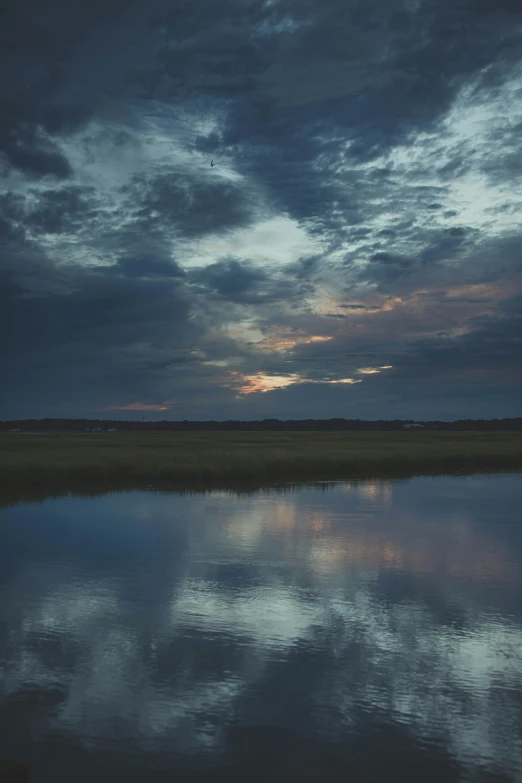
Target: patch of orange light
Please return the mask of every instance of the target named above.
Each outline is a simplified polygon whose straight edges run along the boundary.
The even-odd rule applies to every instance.
[[[285,351],[295,346],[298,342],[297,340],[289,338],[270,337],[262,341],[259,347],[264,350],[271,351]]]
[[[331,521],[329,518],[319,515],[315,515],[310,521],[311,529],[316,533],[325,533],[331,529]]]
[[[380,373],[379,372],[383,369],[390,369],[393,367],[391,366],[383,366],[375,368],[370,367],[364,368],[359,368],[356,372],[359,374],[367,375]]]
[[[404,304],[404,300],[399,297],[391,297],[386,301],[384,302],[379,311],[390,311],[395,309],[399,305]],[[379,312],[378,310],[373,312]]]
[[[269,375],[262,373],[257,373],[253,375],[242,375],[242,384],[238,388],[239,394],[247,394],[255,392],[267,392],[279,388],[284,388],[288,386],[302,381],[301,377],[297,374],[283,375]],[[238,375],[239,373],[233,371],[232,375]]]
[[[275,351],[285,351],[298,345],[329,341],[333,339],[331,336],[321,336],[319,335],[305,336],[276,335],[263,340],[259,345],[262,350]]]
[[[323,342],[328,341],[334,339],[330,336],[321,336],[317,335],[319,336],[311,336],[306,339],[303,341],[305,344],[317,342]]]
[[[318,315],[322,315],[334,313],[343,315],[372,316],[383,312],[392,310],[406,303],[401,297],[381,296],[372,297],[372,298],[364,303],[359,302],[351,304],[346,302],[346,299],[333,296],[327,297],[316,306],[315,311]],[[346,307],[348,303],[350,307]]]
[[[300,383],[320,384],[352,384],[361,383],[362,379],[345,378],[332,380],[327,378],[317,380],[304,378],[297,373],[281,375],[268,375],[261,372],[251,375],[244,375],[236,371],[229,371],[230,376],[235,376],[232,380],[231,385],[236,388],[240,395],[258,392],[266,392]]]
[[[487,284],[472,284],[468,285],[456,286],[445,291],[447,299],[464,297],[469,298],[475,296],[482,298],[485,296],[492,297],[496,294],[500,293],[498,287]]]
[[[504,583],[520,583],[519,570],[515,568],[505,547],[498,545],[484,547],[484,540],[476,534],[471,535],[465,532],[463,537],[453,538],[447,546],[445,540],[433,537],[434,546],[426,547],[424,538],[413,530],[401,541],[391,541],[382,535],[370,538],[363,530],[352,530],[347,534],[335,539],[335,545],[329,536],[315,537],[310,554],[314,569],[326,574],[334,572],[344,565],[352,563],[381,564],[392,570],[406,571],[416,574],[426,574],[435,573],[443,557],[445,571],[452,576],[481,582],[492,579],[496,579]]]
[[[168,410],[171,405],[176,403],[173,401],[167,401],[167,404],[151,405],[140,402],[136,402],[128,405],[121,405],[109,406],[103,410],[133,410],[156,411]]]
[[[371,313],[375,312],[363,304],[350,304],[349,308],[347,307],[340,308],[345,312],[360,314]]]

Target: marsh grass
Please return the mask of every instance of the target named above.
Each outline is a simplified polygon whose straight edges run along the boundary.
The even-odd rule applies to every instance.
[[[522,432],[342,432],[336,433],[314,432],[199,432],[185,433],[15,434],[0,435],[0,485],[5,486],[53,486],[59,484],[79,484],[118,483],[133,484],[220,483],[349,479],[361,476],[491,470],[522,470]]]
[[[503,471],[522,471],[522,434],[494,432],[443,433],[439,432],[377,433],[213,433],[128,433],[104,434],[8,435],[0,436],[0,509],[22,502],[41,502],[47,498],[68,495],[92,497],[111,492],[138,489],[162,492],[201,493],[219,489],[239,495],[249,495],[267,487],[290,493],[305,483],[325,490],[335,481],[348,479],[351,483],[373,479],[407,479],[413,476],[487,473]]]

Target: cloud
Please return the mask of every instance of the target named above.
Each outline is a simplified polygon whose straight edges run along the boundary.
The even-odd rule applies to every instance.
[[[16,380],[8,391],[14,403],[17,397],[26,405],[37,377],[39,390],[53,410],[75,408],[75,399],[83,398],[86,411],[107,408],[111,398],[119,401],[129,395],[143,394],[148,397],[155,385],[163,391],[163,399],[169,396],[168,375],[175,375],[183,364],[191,361],[190,342],[196,330],[191,320],[191,305],[185,288],[178,278],[135,277],[119,274],[117,266],[101,270],[95,268],[52,270],[30,298],[21,295],[11,300],[7,316],[10,338],[7,368]],[[22,366],[17,365],[21,356],[25,358]],[[23,279],[18,275],[18,286],[23,285]],[[63,284],[61,290],[55,285],[59,281]]]
[[[0,676],[7,710],[23,696],[38,707],[39,721],[30,727],[31,735],[68,732],[69,752],[83,758],[86,750],[95,755],[122,733],[135,739],[132,764],[146,766],[153,754],[176,752],[190,758],[233,756],[234,740],[245,749],[244,738],[226,728],[247,697],[269,705],[283,725],[300,733],[307,745],[318,730],[316,702],[328,707],[319,718],[333,742],[346,743],[347,728],[368,720],[363,705],[376,705],[380,714],[405,721],[416,743],[437,739],[451,750],[448,769],[458,761],[470,772],[470,757],[482,771],[516,770],[521,752],[505,729],[507,719],[515,726],[519,714],[518,683],[522,638],[516,597],[520,589],[519,535],[516,523],[491,527],[491,498],[495,497],[495,514],[513,521],[516,492],[501,476],[471,479],[464,512],[451,484],[445,493],[436,479],[420,479],[406,487],[389,482],[347,482],[310,504],[310,492],[283,492],[255,499],[214,493],[210,515],[206,496],[134,492],[91,499],[65,498],[34,506],[27,513],[15,508],[4,512],[6,529],[12,531],[9,556],[0,550],[2,587],[10,605],[0,643],[10,651]],[[296,667],[306,684],[296,710],[279,709],[293,690]],[[34,536],[34,529],[50,528],[54,536]],[[485,580],[488,586],[489,612],[483,612]],[[281,560],[287,569],[287,584],[281,584]],[[466,590],[448,591],[448,586],[466,583]],[[71,515],[75,520],[75,536],[68,535]],[[74,579],[77,573],[91,573],[91,579]],[[491,697],[504,685],[502,700]],[[217,552],[217,557],[201,557],[200,552]],[[274,647],[279,651],[277,666],[273,666]],[[96,719],[97,732],[88,729]],[[71,567],[63,569],[64,555]]]
[[[127,191],[135,206],[135,215],[145,229],[149,220],[153,225],[157,221],[172,221],[173,227],[187,237],[195,237],[210,233],[220,233],[232,228],[250,226],[254,219],[253,206],[242,189],[232,182],[215,178],[211,181],[207,178],[198,180],[188,174],[173,176],[160,174],[151,178],[136,178]]]
[[[127,277],[135,277],[139,278],[154,277],[164,277],[168,278],[179,277],[184,277],[185,273],[182,268],[170,259],[160,259],[145,255],[144,257],[127,256],[123,257],[118,260],[118,268],[121,273]],[[109,268],[102,268],[101,271],[111,274],[113,270],[110,266]]]
[[[115,410],[118,411],[168,411],[176,403],[173,401],[166,401],[165,405],[160,405],[148,404],[140,402],[137,402],[126,405],[115,405],[109,406],[105,409],[109,411]]]
[[[256,288],[267,280],[268,274],[260,269],[255,269],[251,266],[234,258],[228,258],[219,261],[195,272],[192,278],[197,282],[201,283],[225,297],[235,298],[248,293],[254,293]]]
[[[214,293],[222,300],[240,303],[244,305],[249,305],[275,302],[279,300],[294,298],[298,291],[293,283],[287,279],[278,278],[273,271],[240,259],[231,257],[218,260],[214,263],[190,272],[188,276],[189,280],[197,284],[210,293]]]

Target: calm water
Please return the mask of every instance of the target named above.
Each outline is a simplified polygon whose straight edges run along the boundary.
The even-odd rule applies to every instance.
[[[0,511],[0,753],[31,763],[36,783],[102,783],[176,781],[364,781],[414,783],[465,781],[522,781],[522,475],[491,476],[418,478],[405,481],[342,483],[326,489],[271,490],[244,497],[221,492],[188,496],[137,491],[91,499],[67,498],[17,506]]]

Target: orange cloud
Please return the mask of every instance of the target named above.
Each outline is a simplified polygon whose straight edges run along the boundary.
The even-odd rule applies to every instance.
[[[162,404],[156,405],[151,405],[140,402],[136,402],[128,405],[123,405],[109,406],[103,410],[134,410],[155,411],[159,411],[168,410],[174,404],[174,401],[165,401],[167,402]]]
[[[323,342],[328,341],[334,339],[330,336],[314,336],[314,335],[302,340],[305,344],[307,344],[317,342]]]
[[[285,351],[298,345],[317,343],[329,341],[334,339],[330,336],[313,335],[309,336],[303,335],[279,334],[267,338],[258,343],[258,347],[267,351]]]
[[[391,365],[387,366],[382,366],[375,368],[369,367],[365,368],[361,368],[356,371],[359,374],[367,375],[380,373],[379,372],[383,369],[390,369],[393,367]]]
[[[333,380],[326,378],[317,380],[305,378],[296,373],[280,375],[269,375],[261,372],[251,375],[244,375],[237,371],[231,371],[228,373],[234,377],[230,385],[235,386],[239,395],[248,394],[258,392],[264,393],[279,388],[285,388],[291,385],[301,383],[347,384],[351,384],[362,383],[361,379],[346,378]]]
[[[274,351],[284,351],[289,349],[293,347],[297,344],[297,340],[289,338],[270,337],[263,341],[259,345],[263,350]]]
[[[267,392],[279,388],[284,388],[295,383],[303,382],[298,374],[284,375],[267,375],[263,373],[258,373],[254,375],[241,375],[237,371],[230,374],[240,376],[240,384],[237,388],[238,394],[247,394],[255,392]]]

